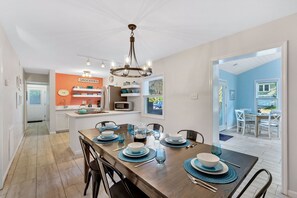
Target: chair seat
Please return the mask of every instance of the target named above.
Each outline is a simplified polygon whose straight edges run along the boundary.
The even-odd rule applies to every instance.
[[[123,181],[120,181],[111,186],[110,191],[113,198],[130,198],[129,194],[127,192],[124,187],[121,183]],[[126,177],[124,180],[128,186],[131,192],[135,198],[144,198],[149,197],[144,193],[129,180]]]
[[[270,126],[274,127],[278,127],[278,124],[274,123],[270,123],[270,125],[268,121],[267,123],[265,122],[261,123],[260,122],[259,126],[269,127]]]

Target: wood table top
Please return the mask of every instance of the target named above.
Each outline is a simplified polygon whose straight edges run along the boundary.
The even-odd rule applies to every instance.
[[[121,161],[118,157],[118,151],[112,151],[122,145],[118,143],[97,144],[91,140],[99,134],[99,130],[95,129],[89,129],[78,131],[84,138],[86,140],[92,144],[96,151],[112,164],[121,172],[150,197],[229,197],[234,193],[246,176],[257,162],[258,158],[256,157],[233,151],[222,149],[222,153],[221,158],[240,165],[240,168],[234,167],[238,175],[238,179],[230,184],[210,184],[218,188],[218,192],[214,193],[202,187],[193,184],[187,176],[187,174],[183,167],[183,162],[187,159],[195,157],[198,153],[205,152],[211,153],[211,145],[203,144],[198,144],[197,146],[188,149],[184,148],[174,148],[164,147],[166,152],[166,158],[165,165],[161,168],[156,165],[156,161],[146,164],[136,168],[134,166],[140,163],[133,163]],[[133,142],[133,137],[127,133],[127,125],[121,125],[120,129],[115,131],[116,134],[125,133],[126,137],[125,143],[126,145]],[[149,147],[154,148],[154,137],[148,135],[146,145]]]

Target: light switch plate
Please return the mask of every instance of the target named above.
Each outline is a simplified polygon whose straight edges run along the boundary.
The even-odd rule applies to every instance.
[[[198,100],[198,93],[196,92],[191,94],[191,99],[194,100]]]

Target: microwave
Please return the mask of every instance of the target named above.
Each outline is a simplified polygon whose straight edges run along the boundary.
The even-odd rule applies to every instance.
[[[132,111],[133,109],[133,102],[121,101],[119,102],[114,102],[114,110],[121,111]]]

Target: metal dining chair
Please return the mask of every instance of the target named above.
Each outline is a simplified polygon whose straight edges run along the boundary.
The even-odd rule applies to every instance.
[[[113,121],[100,121],[102,122],[98,122],[95,126],[95,128],[105,127],[107,123],[113,123],[114,125],[118,125]]]
[[[244,193],[247,189],[257,177],[260,173],[265,172],[267,173],[268,177],[267,181],[264,185],[257,193],[255,196],[255,198],[262,198],[260,197],[264,198],[266,194],[267,190],[271,184],[272,182],[272,176],[270,172],[268,170],[264,169],[261,169],[257,171],[249,181],[247,184],[238,195],[237,198],[240,198]]]
[[[177,134],[186,132],[186,138],[192,140],[192,141],[196,141],[197,143],[197,136],[199,135],[201,137],[201,141],[198,143],[204,144],[204,136],[199,132],[192,130],[181,130],[177,132]]]
[[[164,132],[164,128],[161,124],[155,123],[154,123],[147,124],[147,127],[152,127],[153,130],[157,130],[161,132],[162,134]]]
[[[149,197],[131,182],[131,181],[124,177],[124,175],[113,166],[109,163],[97,155],[96,151],[94,154],[95,155],[97,160],[96,161],[99,165],[102,177],[103,184],[108,197],[113,198],[144,198]],[[116,182],[111,186],[109,185],[108,180],[106,176],[105,171],[109,169],[113,170],[119,177],[121,181]]]
[[[96,155],[93,153],[96,153],[92,146],[80,136],[79,135],[79,140],[82,148],[84,159],[89,168],[88,174],[87,177],[87,182],[84,191],[84,195],[85,197],[90,181],[91,177],[92,179],[92,196],[93,198],[97,198],[99,190],[101,179],[102,178],[101,174],[100,169],[96,160],[97,154]],[[113,178],[113,171],[112,169],[108,169],[107,172],[113,182],[115,182]]]

